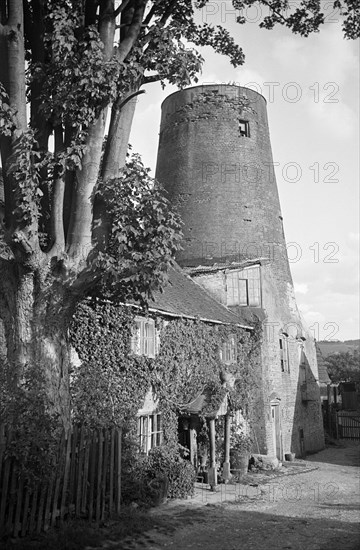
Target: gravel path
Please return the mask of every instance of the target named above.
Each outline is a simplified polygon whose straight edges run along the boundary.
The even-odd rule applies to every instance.
[[[306,460],[306,472],[301,466],[297,475],[295,464],[291,469],[292,475],[264,479],[259,475],[259,481],[246,486],[228,486],[226,495],[224,486],[215,494],[197,489],[196,498],[190,500],[170,502],[152,511],[153,515],[164,520],[166,527],[149,532],[136,541],[129,539],[117,543],[113,541],[108,547],[124,550],[198,549],[211,550],[270,550],[274,549],[309,550],[358,550],[360,546],[360,500],[359,443],[342,441],[337,447],[330,447]]]

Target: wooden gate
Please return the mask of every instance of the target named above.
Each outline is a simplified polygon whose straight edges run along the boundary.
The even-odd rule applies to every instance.
[[[348,411],[338,411],[336,415],[337,437],[340,438],[349,439],[360,440],[360,414],[356,412]]]

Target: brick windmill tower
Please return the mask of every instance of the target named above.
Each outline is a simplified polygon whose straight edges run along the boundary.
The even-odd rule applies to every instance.
[[[209,291],[217,300],[250,322],[258,319],[262,322],[261,369],[256,407],[258,412],[254,424],[254,429],[261,452],[283,459],[284,453],[293,452],[299,455],[322,448],[324,444],[315,344],[312,337],[306,328],[296,305],[283,228],[283,222],[273,164],[265,98],[253,90],[232,85],[209,85],[189,88],[168,96],[163,103],[156,177],[167,189],[171,201],[181,214],[184,224],[183,250],[178,254],[177,261],[198,283]]]

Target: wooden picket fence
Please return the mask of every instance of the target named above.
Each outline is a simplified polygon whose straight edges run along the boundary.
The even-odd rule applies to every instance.
[[[337,437],[347,439],[360,440],[360,414],[355,411],[340,411],[336,413],[336,423]]]
[[[100,430],[90,433],[83,428],[74,427],[68,437],[62,436],[57,464],[50,481],[41,483],[31,488],[24,477],[20,474],[15,460],[7,458],[4,454],[5,433],[4,428],[0,426],[0,536],[8,536],[17,537],[32,533],[39,533],[59,524],[67,517],[77,517],[99,522],[107,516],[112,516],[120,513],[121,490],[121,429]]]

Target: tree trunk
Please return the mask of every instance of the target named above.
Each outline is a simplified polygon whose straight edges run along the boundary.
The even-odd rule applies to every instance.
[[[112,110],[108,138],[104,155],[102,171],[102,175],[103,179],[118,177],[120,169],[124,167],[126,159],[126,154],[128,149],[130,133],[138,98],[135,94],[139,92],[139,87],[133,87],[128,93],[117,100],[113,105]]]
[[[17,384],[25,379],[30,369],[36,373],[36,382],[43,386],[48,399],[48,412],[58,414],[59,420],[66,430],[70,425],[69,370],[70,352],[68,338],[68,328],[75,300],[73,295],[58,281],[48,273],[43,273],[28,271],[18,264],[14,262],[0,268],[0,316],[3,322],[6,342],[7,358],[11,371],[15,375],[12,383]]]
[[[124,167],[129,143],[130,132],[137,103],[137,96],[133,94],[139,93],[139,88],[135,87],[115,102],[112,108],[108,137],[102,162],[101,177],[103,180],[115,178],[119,177],[120,170]],[[103,198],[97,194],[94,204],[93,216],[94,218],[92,238],[97,243],[97,247],[100,251],[106,249],[107,243],[111,229],[111,221],[106,211]]]

